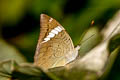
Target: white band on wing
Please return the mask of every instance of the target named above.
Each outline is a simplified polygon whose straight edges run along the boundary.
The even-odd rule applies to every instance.
[[[61,26],[57,26],[57,27],[50,31],[47,37],[45,37],[43,42],[41,43],[47,42],[48,41],[56,35],[63,30],[64,30]]]

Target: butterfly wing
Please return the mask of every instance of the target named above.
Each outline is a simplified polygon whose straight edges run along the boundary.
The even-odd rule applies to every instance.
[[[68,54],[72,54],[74,50],[73,42],[72,41],[70,37],[63,27],[54,19],[44,14],[41,14],[40,19],[40,36],[38,42],[36,51],[35,55],[34,60],[35,65],[40,66],[42,68],[46,69],[58,66],[63,66],[67,63],[66,56]]]

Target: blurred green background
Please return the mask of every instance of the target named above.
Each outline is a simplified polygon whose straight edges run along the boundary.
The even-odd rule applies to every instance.
[[[63,25],[71,37],[75,45],[77,45],[82,34],[84,32],[89,28],[94,26],[98,27],[100,31],[102,29],[109,19],[111,19],[114,14],[120,9],[120,0],[78,0],[80,1],[76,0],[0,0],[0,60],[12,59],[16,59],[18,63],[27,62],[33,62],[34,60],[34,55],[38,39],[39,35],[40,27],[40,14],[43,13],[48,15],[54,18],[58,21],[59,21],[61,25]],[[119,54],[110,73],[108,77],[108,80],[120,80],[120,54]],[[92,26],[91,25],[91,21],[94,20],[95,22],[96,23]],[[23,57],[18,57],[21,56]]]

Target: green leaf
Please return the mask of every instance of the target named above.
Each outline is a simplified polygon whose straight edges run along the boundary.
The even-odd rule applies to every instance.
[[[34,66],[33,64],[27,64],[29,63],[24,64],[26,63],[20,65],[18,64],[14,61],[10,61],[12,60],[8,61],[5,61],[1,63],[0,64],[0,77],[2,78],[6,77],[5,78],[15,79],[20,80],[48,80],[52,79],[48,77],[50,76],[47,76],[47,75],[44,71],[39,68]]]
[[[120,51],[120,46],[119,46],[114,50],[112,51],[108,60],[108,63],[107,63],[105,68],[104,71],[103,75],[101,76],[100,80],[106,80],[113,66],[114,62],[115,61],[117,56]]]
[[[111,52],[117,48],[120,44],[120,34],[119,34],[115,36],[111,39],[109,46],[109,48],[110,52]]]
[[[84,35],[84,36],[80,42],[81,46],[80,44],[81,47],[79,51],[79,55],[82,56],[83,56],[94,47],[99,43],[101,43],[99,42],[103,39],[102,38],[97,28],[98,27],[93,26],[92,28],[88,29]]]
[[[0,80],[10,80],[10,78],[5,77],[1,76],[0,75]]]
[[[0,39],[0,63],[1,61],[10,60],[14,60],[19,63],[23,63],[27,61],[26,60],[24,56],[13,46],[12,46],[4,41],[5,40]]]

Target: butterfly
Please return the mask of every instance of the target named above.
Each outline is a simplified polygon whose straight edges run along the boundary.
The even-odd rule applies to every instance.
[[[35,65],[40,67],[44,69],[47,69],[55,67],[64,66],[68,63],[74,60],[78,55],[78,51],[80,48],[80,46],[78,46],[75,48],[73,44],[72,40],[69,35],[61,24],[59,24],[56,20],[49,16],[45,14],[41,14],[40,17],[40,34],[36,50],[34,58],[34,63]]]

